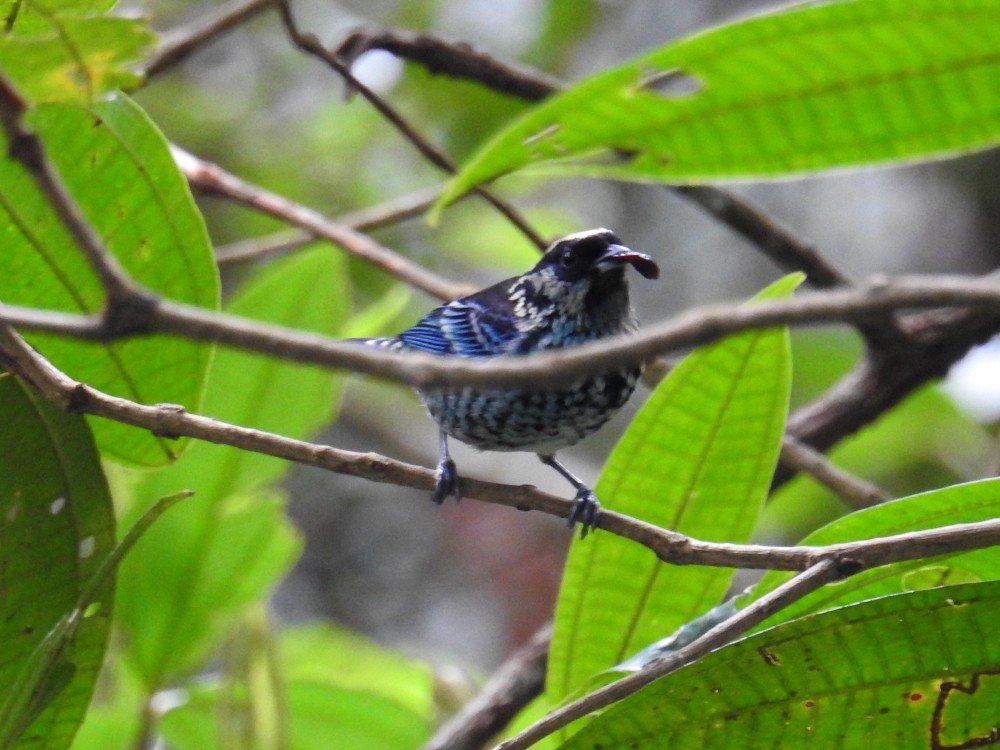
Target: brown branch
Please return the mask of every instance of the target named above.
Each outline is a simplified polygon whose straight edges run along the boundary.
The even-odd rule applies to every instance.
[[[327,240],[395,277],[440,299],[451,299],[472,291],[469,287],[448,281],[346,225],[335,223],[317,212],[263,188],[244,181],[213,163],[199,158],[176,146],[171,146],[171,151],[178,166],[191,184],[201,189],[221,195],[298,227],[315,237]]]
[[[986,341],[1000,330],[1000,313],[992,308],[951,312],[946,316],[913,316],[917,324],[908,326],[911,344],[882,349],[869,349],[848,374],[815,401],[798,409],[790,417],[786,430],[799,440],[824,451],[847,435],[851,434],[898,404],[909,394],[932,379],[944,376],[952,364],[959,360],[975,345]],[[779,484],[789,478],[789,472],[779,470],[774,481]]]
[[[551,621],[539,629],[527,643],[510,657],[494,672],[478,694],[436,730],[433,736],[422,746],[420,750],[477,750],[503,729],[518,712],[541,692],[543,687],[552,627]]]
[[[603,373],[626,364],[638,364],[662,354],[715,341],[728,334],[756,328],[849,320],[860,314],[917,308],[968,307],[984,320],[982,335],[1000,329],[1000,284],[996,280],[955,277],[901,277],[892,281],[881,277],[867,289],[816,292],[790,299],[756,301],[752,304],[716,305],[694,309],[632,335],[611,337],[595,343],[529,355],[491,358],[484,360],[438,356],[420,352],[393,352],[268,324],[167,299],[156,299],[143,319],[132,324],[126,333],[90,316],[71,316],[22,308],[0,306],[0,321],[25,328],[105,341],[139,333],[164,332],[195,340],[216,342],[292,360],[369,374],[422,388],[446,386],[511,387],[542,389],[563,386],[567,378]],[[943,367],[940,352],[927,352],[938,357],[919,366],[923,370]],[[947,356],[958,358],[962,342],[951,343]],[[964,340],[966,348],[975,342]]]
[[[350,476],[422,490],[429,493],[435,485],[434,471],[371,453],[360,453],[312,443],[224,422],[189,412],[175,404],[145,405],[111,395],[77,381],[57,369],[10,328],[0,326],[0,364],[29,383],[57,407],[73,413],[85,413],[145,429],[158,436],[172,438],[184,436],[256,452]],[[804,570],[824,559],[850,560],[865,568],[1000,544],[1000,518],[820,547],[793,547],[715,543],[694,539],[608,509],[601,512],[597,527],[644,545],[664,562],[682,565],[690,564],[757,569]],[[545,493],[527,485],[508,485],[463,477],[463,493],[469,498],[520,509],[531,509],[566,519],[573,508],[573,501]]]
[[[780,456],[780,461],[786,471],[807,473],[832,491],[853,509],[861,509],[882,503],[892,499],[890,495],[873,483],[852,474],[838,467],[822,453],[792,437],[787,435],[783,438]]]
[[[278,5],[288,36],[298,49],[322,61],[346,81],[352,89],[364,98],[417,149],[420,154],[433,165],[450,174],[454,174],[458,171],[455,163],[441,150],[428,141],[382,98],[353,75],[349,66],[324,47],[314,35],[301,32],[296,25],[288,0],[279,0]],[[541,250],[548,246],[548,241],[539,235],[514,207],[485,188],[477,187],[472,190],[496,209]]]
[[[343,214],[332,219],[333,224],[350,228],[358,232],[364,232],[396,224],[422,215],[440,193],[436,187],[404,195],[376,206]],[[317,239],[312,233],[301,230],[290,229],[273,233],[269,235],[236,242],[216,248],[216,260],[221,265],[231,264],[269,257],[294,250]]]
[[[180,63],[196,50],[274,5],[274,0],[233,0],[224,4],[206,17],[200,18],[192,24],[162,34],[159,47],[146,62],[143,72],[148,79]]]
[[[443,74],[451,77],[467,79],[524,100],[540,101],[562,86],[558,80],[537,70],[500,60],[463,42],[451,42],[431,35],[398,28],[381,27],[355,30],[346,36],[331,52],[351,66],[364,52],[375,49],[384,50],[398,57],[417,61],[433,74]]]
[[[834,267],[810,244],[798,238],[788,229],[782,226],[748,201],[716,188],[705,186],[674,186],[672,190],[700,207],[743,236],[757,247],[780,268],[803,271],[811,284],[819,288],[832,288],[851,285],[850,280]]]

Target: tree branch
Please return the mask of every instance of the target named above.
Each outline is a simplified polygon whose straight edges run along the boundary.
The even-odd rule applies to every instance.
[[[178,64],[199,48],[274,5],[275,0],[234,0],[224,4],[209,15],[200,19],[185,27],[172,30],[162,35],[160,45],[144,66],[143,73],[147,78],[153,77]]]
[[[346,81],[352,89],[364,98],[413,145],[428,162],[451,175],[457,172],[457,166],[443,151],[429,142],[392,107],[372,90],[353,75],[349,66],[327,50],[314,35],[302,33],[296,25],[288,0],[279,0],[278,5],[284,26],[290,39],[298,49],[322,61]],[[495,208],[541,250],[548,246],[548,241],[539,235],[514,207],[485,188],[477,187],[472,190]]]
[[[553,624],[549,622],[537,631],[527,643],[504,662],[493,674],[477,695],[435,731],[434,735],[422,746],[420,750],[477,750],[503,729],[518,712],[542,691]]]
[[[160,437],[173,438],[184,436],[257,452],[342,474],[431,492],[435,484],[434,471],[370,453],[354,452],[298,440],[193,414],[176,404],[143,405],[108,394],[74,380],[56,368],[7,326],[0,327],[0,364],[28,382],[56,406],[72,413],[85,413],[145,429]],[[802,570],[825,558],[849,559],[867,567],[980,548],[1000,543],[1000,519],[944,527],[822,547],[794,547],[728,544],[701,541],[607,509],[600,516],[596,527],[640,543],[666,563],[761,569]],[[527,485],[508,485],[462,477],[465,497],[519,509],[531,509],[566,519],[573,508],[572,501],[545,493]]]
[[[849,320],[860,314],[919,308],[964,307],[976,310],[983,336],[1000,328],[1000,282],[986,278],[945,277],[902,277],[891,280],[880,277],[867,289],[814,292],[797,298],[697,308],[631,335],[610,337],[595,343],[529,355],[492,358],[486,361],[414,352],[388,351],[277,326],[165,299],[157,299],[144,318],[141,332],[134,325],[127,333],[91,316],[75,316],[0,305],[0,321],[25,328],[105,341],[139,333],[166,332],[194,340],[211,341],[292,360],[334,368],[342,368],[401,382],[418,388],[466,386],[543,389],[563,386],[567,378],[599,374],[625,365],[642,363],[657,356],[718,340],[728,334],[756,328]],[[939,354],[916,368],[925,375],[928,368],[941,368],[945,359]],[[958,357],[961,346],[970,347],[974,341],[948,342],[948,357]]]
[[[802,472],[810,475],[836,494],[853,509],[861,509],[882,503],[892,499],[889,494],[875,484],[841,469],[820,452],[786,434],[783,439],[779,461],[789,473]]]
[[[335,223],[317,212],[263,188],[244,181],[213,163],[199,158],[176,146],[171,146],[171,152],[178,166],[191,184],[203,190],[210,191],[246,205],[304,230],[314,237],[321,238],[333,243],[355,256],[401,280],[440,299],[450,299],[472,291],[469,287],[448,281],[346,225]]]
[[[470,80],[518,98],[530,101],[541,101],[562,86],[558,80],[540,71],[498,59],[464,42],[451,42],[431,35],[398,28],[381,27],[355,30],[342,39],[332,52],[350,66],[365,52],[375,49],[384,50],[396,56],[418,62],[430,72]]]
[[[330,220],[335,225],[349,228],[358,232],[362,232],[393,225],[420,216],[434,201],[439,193],[437,187],[410,193],[372,207],[343,214]],[[216,248],[216,259],[220,266],[269,257],[296,249],[316,239],[315,235],[305,230],[290,229],[221,246]],[[442,279],[442,284],[450,283]],[[237,200],[241,199],[237,196],[233,196]]]

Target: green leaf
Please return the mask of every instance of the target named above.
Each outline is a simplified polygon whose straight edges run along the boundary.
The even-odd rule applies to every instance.
[[[314,625],[281,631],[274,672],[281,677],[271,686],[284,709],[282,718],[290,749],[297,750],[328,748],[395,748],[413,750],[428,738],[434,713],[434,678],[428,666],[379,646],[364,637],[330,625]],[[161,727],[173,747],[203,750],[222,746],[218,738],[226,735],[226,727],[246,728],[243,746],[249,746],[261,727],[268,723],[267,717],[256,715],[251,674],[246,672],[236,681],[230,672],[226,680],[197,687],[183,706],[167,714]],[[253,648],[252,637],[243,646]],[[249,653],[245,658],[252,661],[255,655]]]
[[[120,569],[116,622],[127,639],[124,654],[150,694],[171,680],[198,669],[207,653],[215,647],[240,609],[264,595],[293,564],[300,549],[299,537],[285,516],[285,497],[281,493],[258,491],[219,498],[200,493],[185,502],[183,508],[167,514],[145,535]]]
[[[280,634],[279,651],[282,675],[291,683],[324,684],[372,695],[377,695],[396,703],[429,720],[434,714],[434,679],[429,666],[385,648],[358,634],[331,624],[317,624],[286,629]]]
[[[145,58],[154,46],[156,38],[143,19],[54,13],[42,15],[29,12],[38,4],[25,1],[26,11],[19,14],[12,33],[0,34],[0,67],[12,80],[21,95],[31,102],[70,102],[90,105],[106,92],[136,87],[144,79],[129,67]]]
[[[790,365],[788,335],[784,327],[740,333],[698,350],[683,361],[660,384],[631,423],[608,460],[595,490],[605,506],[663,527],[702,538],[736,542],[748,539],[765,499],[776,461],[788,404]],[[547,694],[554,705],[580,687],[587,678],[618,663],[721,601],[733,574],[727,569],[665,566],[645,548],[611,534],[596,534],[593,538],[572,544],[559,597],[549,663]],[[774,284],[760,297],[787,296],[802,279],[797,273]]]
[[[84,419],[57,410],[8,375],[0,378],[0,496],[0,683],[0,746],[22,749],[63,748],[69,744],[87,708],[107,642],[113,598],[113,576],[105,576],[90,593],[90,606],[80,612],[81,596],[114,544],[114,522],[111,501],[92,439]]]
[[[212,308],[218,304],[218,277],[204,225],[184,180],[170,157],[164,138],[134,103],[122,97],[87,109],[72,105],[42,105],[30,112],[30,124],[41,135],[48,154],[85,215],[120,262],[136,280],[168,298]],[[0,233],[4,238],[4,251],[0,255],[0,300],[7,303],[89,314],[101,308],[104,294],[96,277],[50,205],[20,164],[7,157],[0,160]],[[107,343],[83,342],[53,335],[31,334],[28,339],[53,363],[73,377],[107,392],[143,403],[171,402],[197,409],[211,348],[203,344],[169,336],[152,336]],[[99,448],[110,457],[142,465],[158,465],[175,458],[186,441],[174,443],[136,428],[103,419],[91,422]]]
[[[799,5],[739,21],[684,38],[587,79],[528,112],[500,133],[466,164],[437,204],[442,207],[475,185],[530,164],[545,163],[547,172],[635,180],[678,182],[773,177],[837,167],[938,156],[988,146],[1000,139],[1000,45],[1000,1],[970,0],[946,3],[939,0],[841,0]]]
[[[897,500],[850,514],[818,530],[801,541],[806,545],[823,545],[867,539],[954,524],[986,520],[1000,516],[1000,479],[990,479],[941,489]],[[926,586],[970,580],[988,580],[1000,577],[1000,549],[994,547],[883,566],[868,570],[832,585],[828,585],[782,610],[765,623],[763,627],[804,615],[855,602]],[[755,587],[751,601],[759,598],[791,577],[792,573],[771,571]]]
[[[118,622],[127,636],[127,657],[151,691],[173,677],[197,668],[239,609],[265,593],[295,560],[299,546],[297,535],[283,514],[284,499],[268,487],[288,470],[288,462],[227,446],[197,442],[176,464],[142,478],[133,488],[138,503],[125,514],[125,521],[135,516],[149,499],[190,487],[197,494],[178,512],[167,514],[138,545],[125,564],[119,583]],[[222,420],[303,439],[329,420],[338,403],[343,379],[322,369],[232,349],[220,349],[214,360],[205,399],[204,412]],[[344,324],[349,302],[344,260],[327,247],[299,254],[271,263],[230,301],[229,312],[336,336]]]
[[[841,750],[892,748],[896,750],[990,746],[997,740],[997,708],[1000,704],[1000,645],[996,624],[1000,616],[1000,583],[955,586],[883,598],[792,621],[709,654],[701,660],[654,683],[600,715],[562,746],[567,750],[628,747],[633,750],[704,748],[837,748]]]
[[[285,694],[290,750],[328,750],[332,748],[349,748],[353,750],[413,750],[429,738],[431,726],[429,720],[382,696],[328,685],[296,682],[288,685]],[[224,691],[220,686],[205,686],[193,691],[188,702],[183,706],[168,713],[162,721],[162,730],[170,745],[181,750],[210,750],[228,747],[219,740],[223,733],[220,728],[221,716],[246,714],[249,708],[245,691],[236,690]]]
[[[111,9],[115,5],[115,0],[45,0],[41,3],[37,0],[0,0],[0,22],[8,33],[24,36],[36,35],[52,31],[52,16],[80,16],[99,15]]]

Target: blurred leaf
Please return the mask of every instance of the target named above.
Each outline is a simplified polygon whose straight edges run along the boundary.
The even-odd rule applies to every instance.
[[[160,134],[137,106],[122,96],[88,110],[74,105],[42,105],[30,112],[30,124],[42,137],[48,154],[85,215],[119,261],[136,280],[164,296],[210,308],[217,304],[218,276],[201,218]],[[50,205],[21,165],[8,157],[0,160],[0,233],[5,238],[0,260],[0,299],[7,303],[84,313],[100,310],[104,296],[101,284]],[[169,402],[198,407],[209,356],[209,346],[170,336],[137,337],[109,343],[86,342],[53,335],[29,334],[30,342],[69,375],[100,389],[142,403]],[[107,420],[93,420],[92,427],[99,449],[112,458],[143,465],[162,464],[176,456],[187,442],[173,443],[140,429]]]
[[[498,134],[469,161],[438,203],[442,207],[475,185],[530,164],[546,163],[548,173],[676,182],[771,177],[834,167],[929,157],[986,147],[1000,140],[1000,88],[994,84],[1000,76],[1000,1],[984,0],[944,3],[937,0],[869,0],[803,4],[720,26],[672,43],[590,78],[533,109]]]
[[[434,680],[430,669],[427,665],[385,648],[358,634],[330,624],[317,624],[287,629],[280,634],[279,651],[282,675],[291,683],[323,684],[385,698],[427,719],[432,717]]]
[[[586,39],[588,33],[599,18],[601,10],[600,3],[595,0],[546,0],[544,22],[540,29],[540,34],[522,56],[529,64],[548,70],[564,67],[567,58],[571,58],[577,43]]]
[[[156,38],[143,19],[52,13],[43,15],[29,13],[38,4],[25,0],[26,12],[19,14],[12,33],[0,34],[0,67],[10,77],[21,94],[31,102],[67,102],[91,104],[107,91],[135,88],[143,77],[129,68],[145,58],[154,46]]]
[[[114,576],[106,576],[91,592],[90,607],[78,612],[81,596],[115,542],[111,502],[92,438],[83,418],[58,411],[12,377],[0,377],[0,504],[0,686],[0,746],[22,749],[63,748],[69,744],[87,708],[106,646],[113,600]]]
[[[997,707],[1000,703],[1000,639],[996,638],[996,623],[1000,617],[1000,584],[994,582],[950,587],[884,598],[789,622],[706,655],[701,660],[659,680],[601,714],[562,746],[568,750],[629,747],[633,750],[701,748],[891,748],[899,750],[985,746],[996,741]]]
[[[350,318],[343,328],[341,335],[346,338],[351,337],[367,337],[393,334],[399,328],[389,328],[399,317],[413,308],[413,293],[410,287],[403,284],[395,284],[376,300]]]
[[[112,657],[106,660],[93,700],[71,746],[72,750],[129,750],[135,747],[146,705],[147,695],[143,687],[123,662],[115,656],[112,650]]]
[[[45,0],[41,3],[37,0],[0,0],[0,20],[5,31],[24,36],[48,32],[52,30],[52,17],[62,15],[76,16],[99,15],[111,9],[115,5],[115,0]]]
[[[261,491],[217,497],[204,493],[187,500],[182,509],[166,514],[143,539],[124,563],[119,580],[117,622],[125,638],[125,655],[151,693],[170,680],[198,668],[207,653],[217,645],[227,625],[241,608],[265,594],[296,560],[300,545],[297,535],[284,514],[285,496]]]
[[[356,634],[329,625],[314,625],[281,632],[276,670],[283,682],[278,686],[289,747],[293,750],[337,748],[379,748],[413,750],[429,737],[433,712],[433,678],[428,667],[381,647]],[[254,715],[255,708],[248,679],[236,682],[209,684],[195,688],[186,704],[166,714],[162,728],[169,742],[180,749],[204,750],[221,746],[218,738],[227,734],[225,727],[243,728],[247,740],[262,718]]]
[[[328,750],[332,748],[349,748],[353,750],[415,750],[429,737],[431,727],[427,719],[396,703],[381,696],[322,684],[292,683],[287,686],[285,698],[290,731],[289,750]],[[162,730],[170,746],[179,750],[222,750],[220,724],[222,711],[237,714],[248,709],[245,691],[238,688],[226,694],[220,686],[204,686],[193,690],[186,704],[167,713],[162,722]]]
[[[190,487],[198,493],[180,511],[167,514],[144,538],[126,562],[119,583],[118,621],[127,637],[127,656],[150,689],[156,689],[173,676],[196,668],[240,608],[265,593],[295,560],[299,546],[297,535],[283,514],[284,499],[268,487],[288,470],[288,462],[232,447],[199,442],[172,466],[144,477],[133,489],[139,502],[124,515],[125,523],[140,511],[145,500]],[[303,439],[330,419],[340,397],[343,378],[322,369],[237,350],[220,348],[213,362],[203,410],[212,417]],[[268,265],[231,300],[228,311],[302,329],[338,336],[350,305],[343,260],[328,247],[290,256]]]
[[[819,396],[850,370],[863,351],[863,341],[854,330],[841,327],[832,328],[812,327],[807,330],[799,329],[790,331],[791,346],[793,361],[793,378],[791,402],[793,409]]]
[[[990,479],[941,489],[897,500],[850,514],[807,536],[801,543],[807,545],[824,545],[880,537],[959,523],[980,521],[1000,517],[1000,479]],[[993,547],[962,553],[883,566],[862,572],[845,580],[826,586],[782,610],[761,627],[830,608],[933,584],[933,580],[950,584],[966,580],[991,580],[1000,577],[1000,548]],[[754,589],[751,601],[759,598],[792,576],[786,572],[772,571],[767,573]],[[932,575],[928,565],[937,569]]]
[[[787,329],[775,328],[740,333],[694,352],[669,373],[637,414],[607,461],[596,490],[605,506],[660,526],[705,539],[736,542],[748,539],[766,496],[775,465],[788,404],[790,361]],[[730,584],[730,569],[665,566],[646,549],[626,539],[599,533],[591,539],[574,542],[568,559],[559,598],[549,662],[547,693],[554,705],[578,688],[587,678],[618,663],[720,602]],[[788,296],[803,278],[795,273],[769,287],[757,297]]]

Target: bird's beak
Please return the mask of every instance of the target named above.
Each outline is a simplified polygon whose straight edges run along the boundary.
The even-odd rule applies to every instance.
[[[597,262],[598,267],[608,268],[623,263],[629,263],[635,270],[648,279],[655,279],[659,277],[660,269],[650,256],[633,250],[623,245],[611,244]]]

